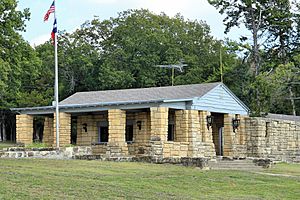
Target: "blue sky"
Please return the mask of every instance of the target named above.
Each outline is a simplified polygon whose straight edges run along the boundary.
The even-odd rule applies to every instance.
[[[102,19],[106,19],[117,16],[119,12],[130,9],[146,8],[155,13],[165,12],[168,16],[173,16],[177,13],[181,13],[184,17],[192,20],[196,19],[205,21],[211,26],[212,35],[222,40],[224,37],[228,37],[232,39],[238,39],[244,29],[233,29],[228,35],[224,35],[224,27],[222,23],[223,17],[217,12],[215,8],[208,4],[206,0],[56,0],[57,17],[59,30],[65,30],[69,32],[72,32],[87,20],[91,20],[94,16],[98,16]],[[44,23],[43,20],[44,15],[49,8],[53,0],[19,0],[19,9],[29,8],[31,13],[31,20],[27,23],[26,32],[22,34],[25,40],[29,41],[32,46],[37,45],[42,43],[49,39],[52,28],[53,20],[53,14],[48,22]]]

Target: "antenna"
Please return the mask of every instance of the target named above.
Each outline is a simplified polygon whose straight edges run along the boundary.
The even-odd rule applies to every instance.
[[[174,86],[174,79],[175,73],[175,69],[182,73],[184,71],[183,68],[189,65],[185,64],[184,65],[184,60],[182,59],[181,58],[178,64],[159,65],[156,65],[156,67],[165,68],[171,68],[172,70],[172,86]]]
[[[220,44],[220,73],[221,83],[223,83],[223,69],[222,54],[222,44]]]

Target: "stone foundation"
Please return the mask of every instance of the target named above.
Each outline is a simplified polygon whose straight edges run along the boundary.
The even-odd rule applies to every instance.
[[[92,155],[92,152],[91,147],[73,147],[53,148],[30,148],[14,147],[12,148],[7,148],[3,150],[5,151],[0,152],[0,158],[35,158],[56,159],[74,159],[76,155],[77,156],[85,156]]]

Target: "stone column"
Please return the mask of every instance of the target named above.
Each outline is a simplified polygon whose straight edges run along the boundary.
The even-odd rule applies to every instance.
[[[234,146],[234,142],[236,133],[234,133],[232,123],[232,119],[236,118],[234,114],[224,114],[224,126],[223,141],[224,139],[223,154],[225,156],[233,156]]]
[[[47,144],[45,145],[53,146],[54,142],[53,137],[54,137],[53,132],[53,118],[45,117],[44,124],[43,139],[43,143]]]
[[[176,110],[175,113],[175,141],[178,142],[188,142],[188,131],[189,119],[188,110]]]
[[[188,113],[189,122],[188,125],[188,137],[189,147],[188,156],[191,157],[197,157],[201,156],[201,152],[203,153],[203,151],[201,151],[202,143],[202,141],[201,143],[202,137],[200,131],[200,122],[198,110],[189,110]]]
[[[151,127],[151,140],[154,140],[167,141],[168,125],[168,108],[160,107],[153,107],[151,108],[150,109]]]
[[[60,116],[59,121],[60,125],[59,126],[59,132],[60,136],[59,138],[60,146],[65,146],[70,144],[71,142],[71,114],[65,113],[60,112],[59,115]],[[53,146],[56,146],[56,115],[54,112],[53,129]]]
[[[262,157],[264,156],[264,152],[266,141],[265,143],[266,129],[266,120],[261,118],[256,118],[252,117],[247,119],[248,123],[247,131],[249,132],[249,138],[247,138],[247,155],[253,157]]]
[[[202,135],[202,139],[203,153],[205,157],[209,157],[211,158],[216,156],[215,143],[214,145],[213,138],[213,129],[212,125],[208,130],[207,121],[207,116],[211,116],[211,112],[207,111],[199,111],[200,129],[200,131]]]
[[[212,114],[208,111],[199,111],[200,125],[202,136],[202,142],[209,142],[213,143],[212,138],[212,127],[208,127],[210,128],[208,130],[207,123],[207,116],[209,116]]]
[[[163,158],[163,150],[164,142],[167,141],[168,127],[168,122],[169,108],[161,107],[154,107],[150,108],[150,135],[151,133],[150,140],[150,144],[149,153],[151,157],[155,159],[159,159]]]
[[[16,139],[17,143],[23,143],[26,145],[33,143],[33,116],[24,114],[22,114],[16,116]]]
[[[126,155],[128,155],[128,149],[127,144],[125,138],[126,117],[126,111],[121,110],[119,109],[115,109],[113,110],[109,110],[108,113],[109,133],[109,138],[107,148],[108,146],[108,150],[107,154],[112,157],[120,157]]]

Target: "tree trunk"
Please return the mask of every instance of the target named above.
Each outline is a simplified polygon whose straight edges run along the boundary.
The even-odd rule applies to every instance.
[[[260,22],[259,21],[257,25],[254,19],[255,19],[255,17],[253,11],[254,10],[251,10],[252,20],[252,37],[253,41],[252,52],[253,56],[252,61],[252,67],[254,67],[254,72],[255,78],[259,75],[260,67],[259,51],[258,38],[258,33],[259,27]],[[256,90],[256,96],[257,114],[260,114],[261,110],[260,97],[259,93],[259,89],[257,87]]]
[[[0,142],[3,141],[3,129],[2,128],[3,124],[4,123],[0,122]]]
[[[292,87],[290,86],[288,87],[290,99],[292,107],[292,113],[295,117],[296,115],[296,109],[295,105],[294,98],[293,99],[294,95],[292,89]]]
[[[6,128],[5,123],[2,123],[2,132],[3,136],[2,134],[3,138],[2,137],[3,141],[7,141]]]

